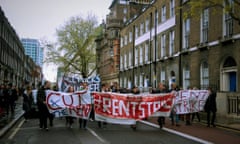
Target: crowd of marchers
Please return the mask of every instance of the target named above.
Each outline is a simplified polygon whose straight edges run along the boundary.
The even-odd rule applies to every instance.
[[[21,88],[17,88],[16,86],[11,83],[7,83],[9,84],[1,84],[0,87],[0,117],[9,116],[9,115],[13,115],[15,111],[16,102],[19,96],[22,95],[22,90]]]
[[[11,83],[7,85],[1,85],[0,90],[0,113],[3,115],[9,115],[9,113],[14,114],[15,104],[19,96],[23,97],[22,109],[24,110],[24,117],[26,122],[35,115],[39,120],[39,128],[47,131],[49,130],[48,126],[53,127],[54,115],[50,113],[47,107],[46,98],[46,90],[51,90],[58,91],[57,85],[51,88],[51,83],[47,80],[43,85],[39,85],[39,86],[35,94],[32,86],[28,85],[23,89],[19,89],[12,85]],[[209,95],[204,107],[204,110],[207,114],[207,125],[209,128],[211,126],[215,127],[215,120],[217,108],[216,107],[216,93],[209,87],[208,89]],[[192,122],[196,116],[198,119],[199,122],[200,120],[199,112],[180,115],[176,113],[172,110],[170,116],[171,121],[172,125],[180,126],[179,120],[185,119],[186,125],[191,125]],[[101,92],[111,92],[124,93],[141,94],[140,89],[136,86],[132,87],[132,89],[120,88],[115,84],[111,86],[105,84],[101,84]],[[173,82],[169,88],[163,83],[159,83],[157,88],[150,88],[148,92],[151,93],[164,93],[177,92],[181,89]],[[86,129],[88,120],[94,121],[94,104],[89,119],[78,119],[79,127],[80,128]],[[72,128],[73,124],[76,119],[75,117],[65,116],[66,122],[66,127]],[[165,117],[159,116],[157,121],[161,129],[165,125]],[[88,88],[88,83],[84,82],[81,86],[83,89],[89,91],[86,97],[92,99],[90,91]],[[108,123],[98,121],[99,128],[106,127]],[[71,93],[74,92],[74,88],[70,85],[67,92]],[[131,125],[132,130],[136,130],[136,125]],[[198,88],[193,88],[189,87],[188,89],[196,89]],[[38,111],[33,111],[36,107]],[[47,123],[49,119],[49,124]]]

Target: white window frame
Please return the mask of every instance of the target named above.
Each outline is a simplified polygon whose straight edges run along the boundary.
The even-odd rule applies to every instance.
[[[137,34],[139,33],[138,30],[138,26],[136,24],[135,29],[135,38],[138,38],[139,35]]]
[[[123,37],[121,37],[120,42],[120,46],[121,48],[125,45],[123,45],[124,41]]]
[[[188,18],[184,21],[183,28],[183,49],[188,49],[189,47],[189,43],[190,29],[190,18]]]
[[[148,43],[145,43],[145,62],[148,62],[149,60],[149,47]]]
[[[204,9],[201,16],[201,31],[200,35],[201,34],[200,36],[201,40],[200,39],[201,43],[204,43],[208,41],[208,36],[209,22],[209,9],[207,8],[208,9]]]
[[[165,56],[166,56],[166,34],[162,34],[161,39],[161,58]]]
[[[201,63],[200,72],[200,78],[201,82],[200,80],[201,85],[201,89],[206,89],[207,87],[208,85],[209,87],[209,72],[208,63],[205,61]]]
[[[175,31],[173,30],[169,32],[169,54],[171,57],[174,53],[175,49]]]
[[[128,54],[129,66],[130,68],[132,65],[132,54],[131,50]]]
[[[142,66],[143,62],[143,47],[141,46],[139,46],[139,62]]]
[[[140,36],[144,34],[144,23],[141,23],[140,26]]]
[[[127,54],[125,52],[124,57],[124,66],[126,69],[128,65],[127,64]]]
[[[121,54],[120,59],[120,69],[123,70],[123,56]]]
[[[163,5],[161,9],[161,22],[167,21],[166,20],[166,5]]]
[[[190,85],[190,70],[188,66],[185,66],[183,70],[183,89],[187,89]]]
[[[175,0],[170,0],[170,17],[174,17],[175,15]]]
[[[125,35],[124,38],[124,45],[127,45],[128,43],[128,35]]]
[[[134,85],[137,86],[138,86],[138,76],[136,74],[134,77]]]
[[[148,32],[149,30],[149,18],[147,18],[145,22],[145,32]]]
[[[138,47],[135,47],[135,56],[134,54],[135,58],[135,66],[139,65],[138,64]]]
[[[132,31],[130,31],[129,34],[129,43],[133,42],[132,41]]]
[[[164,69],[162,69],[160,73],[160,78],[161,82],[166,81],[166,73]]]

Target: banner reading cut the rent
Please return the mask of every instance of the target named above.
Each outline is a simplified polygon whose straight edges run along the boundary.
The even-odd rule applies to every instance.
[[[103,121],[111,123],[122,124],[135,124],[136,120],[138,120],[146,118],[153,115],[158,116],[162,114],[166,116],[168,115],[168,117],[173,106],[173,102],[174,98],[173,93],[159,94],[136,95],[130,94],[109,93],[105,93],[93,92],[94,100],[95,115],[95,119],[98,121]]]
[[[47,95],[46,100],[49,111],[51,113],[55,115],[55,117],[69,116],[78,117],[86,119],[88,119],[91,111],[92,106],[91,108],[92,102],[88,99],[84,99],[84,95],[89,93],[85,90],[72,93],[68,93],[52,91],[48,90],[50,91],[47,91]]]

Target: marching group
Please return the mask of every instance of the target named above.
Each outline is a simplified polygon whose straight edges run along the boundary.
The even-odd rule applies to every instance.
[[[44,85],[39,87],[39,88],[36,93],[36,103],[38,111],[38,115],[37,116],[39,119],[39,128],[48,131],[48,118],[49,120],[49,125],[52,126],[53,126],[54,115],[49,112],[46,101],[46,91],[49,90],[59,91],[55,85],[51,90],[51,83],[49,81],[45,81]],[[33,97],[33,92],[31,88],[31,86],[27,86],[25,92],[24,90],[23,99],[23,110],[25,111],[24,116],[26,122],[30,117],[32,108],[34,101]],[[66,126],[70,127],[71,129],[75,118],[70,116],[66,116],[65,118],[66,120]],[[86,98],[91,99],[90,91],[88,89],[88,84],[84,82],[82,85],[83,89],[87,90],[87,93],[84,95],[86,100]],[[79,127],[82,128],[86,129],[87,121],[88,120],[84,119],[79,118]],[[71,86],[69,86],[67,92],[72,93],[74,92],[74,88]]]
[[[20,90],[13,85],[11,84],[13,83],[8,83],[10,84],[1,84],[0,87],[0,117],[7,116],[11,115],[9,114],[14,114],[15,110],[16,103],[15,103],[18,98],[19,95],[21,95],[21,90]]]
[[[14,113],[15,106],[15,102],[21,94],[23,97],[23,103],[24,117],[26,121],[31,117],[31,111],[33,107],[34,103],[33,91],[31,86],[26,86],[25,90],[21,91],[11,84],[6,85],[1,85],[0,90],[0,113],[3,112],[8,115],[9,112]],[[46,91],[51,89],[51,84],[48,80],[43,85],[38,88],[36,96],[36,103],[38,111],[39,125],[40,129],[44,129],[48,132],[48,118],[50,123],[49,126],[53,126],[54,115],[50,113],[47,107],[46,100]],[[217,108],[216,107],[216,94],[209,86],[208,90],[209,92],[209,96],[205,103],[204,110],[207,114],[207,125],[209,128],[211,124],[215,128],[215,120]],[[184,119],[186,121],[186,125],[191,125],[191,122],[195,119],[195,114],[200,122],[200,117],[198,112],[189,114],[181,115],[176,114],[172,109],[170,116],[172,125],[180,126],[179,121],[180,119]],[[127,89],[119,89],[117,85],[109,86],[102,84],[101,87],[101,92],[115,92],[126,93],[139,94],[140,92],[139,88],[135,86],[131,90]],[[171,84],[171,88],[167,90],[167,86],[163,83],[159,83],[157,88],[149,89],[149,93],[163,93],[176,92],[181,89],[174,83]],[[71,116],[66,116],[66,125],[71,128],[74,122],[75,118]],[[86,129],[87,123],[88,120],[79,118],[79,127]],[[92,100],[90,92],[88,89],[88,84],[86,83],[82,83],[82,87],[88,91],[87,95],[85,95],[85,99],[87,98]],[[165,117],[159,116],[157,121],[161,129],[165,123]],[[98,121],[99,128],[105,126],[106,128],[107,123]],[[73,86],[69,86],[67,92],[71,93],[74,92]],[[90,120],[94,120],[94,108],[90,114]],[[135,131],[136,129],[136,125],[130,125]],[[52,89],[53,90],[57,91],[57,87],[55,85]]]
[[[216,127],[215,122],[217,109],[216,102],[216,94],[211,87],[208,87],[208,93],[209,95],[204,106],[204,112],[208,113],[207,114],[207,127],[210,127],[211,125],[214,127]],[[187,126],[192,125],[190,124],[194,121],[195,115],[200,123],[200,116],[198,112],[191,113],[185,114],[177,114],[174,110],[174,108],[173,107],[170,114],[171,124],[176,126],[180,126],[180,120],[186,121],[185,122]],[[183,89],[179,87],[174,83],[172,83],[169,90],[166,85],[164,83],[160,82],[157,88],[150,88],[148,92],[153,94],[160,93],[171,93],[171,92],[175,93]],[[102,92],[116,92],[125,93],[140,94],[141,90],[137,86],[133,86],[133,88],[131,89],[122,88],[122,89],[117,87],[117,85],[110,86],[106,86],[104,83],[102,86]],[[163,116],[159,116],[157,120],[157,121],[159,125],[161,129],[165,123],[165,117]],[[193,88],[189,87],[188,90],[197,90],[197,88],[195,87]],[[134,129],[132,130],[136,130],[136,125],[131,125],[131,127]]]

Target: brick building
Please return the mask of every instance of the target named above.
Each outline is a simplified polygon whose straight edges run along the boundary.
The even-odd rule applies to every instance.
[[[95,41],[97,46],[96,51],[97,59],[96,63],[97,67],[97,75],[98,73],[101,79],[101,83],[103,83],[107,85],[119,84],[119,70],[120,56],[119,58],[120,50],[120,31],[121,29],[127,21],[141,12],[143,7],[147,4],[143,3],[144,4],[138,4],[135,2],[123,0],[113,0],[112,3],[109,8],[110,9],[110,13],[108,14],[106,18],[106,23],[104,20],[101,25],[103,29],[102,33],[98,37]]]
[[[212,7],[204,9],[199,16],[183,18],[186,11],[189,11],[188,0],[171,0],[161,1],[155,0],[146,7],[140,14],[127,22],[121,30],[120,53],[120,68],[119,77],[120,87],[130,88],[134,85],[145,88],[152,87],[156,87],[158,82],[163,82],[169,86],[174,82],[184,89],[191,87],[196,87],[200,89],[205,89],[210,86],[214,88],[217,92],[217,102],[219,114],[224,116],[233,117],[240,113],[239,102],[240,79],[239,74],[240,66],[239,68],[240,60],[239,56],[240,52],[239,46],[240,42],[240,26],[238,22],[232,18],[220,8]]]

